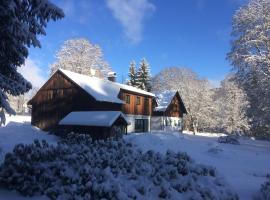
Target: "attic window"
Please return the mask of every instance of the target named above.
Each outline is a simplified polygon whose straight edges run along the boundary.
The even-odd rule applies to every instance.
[[[125,102],[128,104],[130,104],[130,95],[126,95],[125,98]]]
[[[140,97],[137,96],[136,101],[136,105],[140,105]]]

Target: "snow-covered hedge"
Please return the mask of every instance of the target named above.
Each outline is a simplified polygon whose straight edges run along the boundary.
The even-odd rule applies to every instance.
[[[259,200],[270,200],[270,174],[268,175],[267,176],[267,181],[263,184],[262,185],[260,191],[254,199]]]
[[[104,141],[96,141],[92,142],[88,136],[71,134],[56,146],[50,146],[44,141],[41,142],[37,141],[30,145],[19,144],[14,148],[13,152],[6,155],[4,163],[0,166],[0,185],[10,189],[14,189],[27,196],[40,195],[45,195],[52,199],[152,199],[194,199],[198,200],[203,199],[238,199],[237,195],[228,187],[222,179],[216,176],[216,172],[214,168],[196,164],[186,153],[176,153],[169,151],[164,155],[150,151],[144,153],[123,140],[116,141],[112,140]]]
[[[238,145],[240,144],[237,138],[237,136],[233,135],[227,135],[229,136],[224,136],[218,137],[218,142],[221,143],[233,144]]]

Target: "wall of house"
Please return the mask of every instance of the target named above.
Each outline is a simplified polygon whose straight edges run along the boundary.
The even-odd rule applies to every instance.
[[[130,123],[127,128],[127,133],[131,133],[135,132],[135,123],[136,119],[143,119],[148,120],[148,124],[147,131],[148,132],[150,131],[151,123],[151,118],[150,116],[140,115],[134,115],[126,114],[125,116],[129,123]]]
[[[172,100],[165,112],[165,116],[172,117],[182,117],[183,115],[181,107],[180,98],[178,95],[175,95]]]
[[[159,116],[154,116],[152,117],[151,118],[151,131],[182,131],[182,118],[178,117]]]
[[[135,115],[140,115],[151,116],[152,114],[152,99],[153,97],[140,94],[129,91],[121,90],[119,94],[119,98],[125,102],[127,102],[126,103],[122,105],[122,111],[124,114]],[[130,101],[128,103],[126,100],[126,96],[129,96]],[[140,103],[138,105],[137,101],[137,97],[138,98],[140,99]]]

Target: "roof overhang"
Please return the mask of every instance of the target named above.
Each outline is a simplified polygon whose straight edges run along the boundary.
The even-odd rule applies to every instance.
[[[122,112],[118,111],[73,111],[75,112],[71,112],[66,116],[59,122],[59,125],[68,125],[87,126],[107,127],[111,127],[118,118],[121,117],[127,125],[131,124],[129,122]]]

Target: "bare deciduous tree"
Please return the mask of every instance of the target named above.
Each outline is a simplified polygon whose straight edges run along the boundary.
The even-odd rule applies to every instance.
[[[72,39],[65,41],[63,45],[57,53],[56,57],[57,61],[51,65],[51,75],[58,69],[60,68],[76,72],[82,74],[93,76],[101,77],[106,77],[111,70],[109,65],[104,59],[102,50],[99,45],[95,45],[91,44],[88,40],[83,38],[77,39]]]

